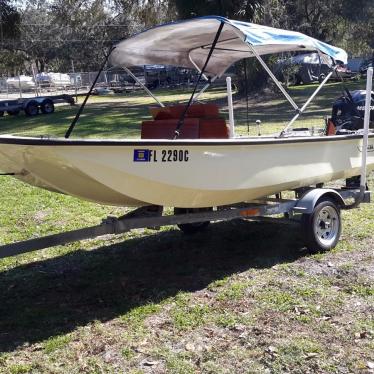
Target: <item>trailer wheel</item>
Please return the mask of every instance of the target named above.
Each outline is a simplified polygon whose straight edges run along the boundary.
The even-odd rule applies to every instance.
[[[193,234],[201,231],[205,229],[210,223],[210,221],[204,221],[202,222],[189,223],[181,224],[177,224],[178,228],[186,234]],[[213,209],[211,208],[174,208],[174,215],[192,213],[210,211]]]
[[[24,110],[26,115],[29,116],[34,116],[38,114],[39,113],[39,109],[38,104],[36,101],[32,100],[29,102],[28,102]]]
[[[45,99],[41,104],[41,110],[43,114],[49,114],[53,113],[55,109],[53,101],[50,99]]]
[[[312,254],[329,250],[335,247],[339,240],[341,232],[341,219],[339,206],[332,199],[326,198],[319,201],[311,214],[303,214],[301,222],[307,248]]]
[[[15,116],[19,114],[20,110],[10,110],[6,112],[8,113],[6,114],[13,116]]]

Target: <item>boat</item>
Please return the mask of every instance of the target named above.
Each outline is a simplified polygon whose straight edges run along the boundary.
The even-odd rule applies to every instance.
[[[36,85],[34,80],[32,76],[19,75],[21,76],[12,77],[7,79],[6,82],[9,88],[15,89],[19,89],[30,90],[35,89]]]
[[[55,73],[51,72],[47,73],[44,72],[36,74],[36,80],[37,84],[41,87],[52,87],[65,88],[72,85],[72,83],[69,75],[68,74],[60,73]]]
[[[307,131],[292,130],[294,124],[334,72],[334,67],[303,107],[299,108],[276,78],[263,60],[262,55],[294,51],[316,51],[324,61],[348,62],[346,51],[299,33],[231,20],[216,16],[210,16],[158,26],[120,42],[112,49],[109,59],[111,64],[128,69],[134,65],[164,64],[198,69],[199,78],[188,104],[165,107],[145,86],[144,88],[159,103],[160,108],[150,110],[154,119],[142,123],[142,139],[78,139],[70,137],[83,106],[64,138],[28,137],[0,135],[0,170],[34,186],[104,204],[123,206],[138,206],[155,205],[186,208],[215,207],[251,201],[286,190],[300,188],[343,178],[349,178],[360,174],[363,152],[367,152],[366,165],[369,172],[374,170],[374,133],[368,134],[366,150],[362,131],[336,133],[328,131],[326,135],[313,136]],[[228,125],[221,117],[215,105],[194,103],[200,94],[205,90],[234,63],[246,57],[256,58],[275,82],[295,110],[295,114],[283,131],[273,136],[251,137],[236,137],[230,97],[231,84],[228,80],[228,90],[230,119]],[[197,93],[198,83],[204,76],[207,80],[205,86]]]

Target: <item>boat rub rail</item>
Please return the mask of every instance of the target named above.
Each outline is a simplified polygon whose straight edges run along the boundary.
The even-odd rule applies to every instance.
[[[353,134],[355,135],[343,135],[314,137],[284,138],[275,139],[271,138],[252,140],[254,139],[242,139],[238,138],[234,139],[195,139],[187,140],[157,139],[153,140],[129,139],[122,140],[110,139],[106,140],[100,139],[68,139],[52,139],[44,137],[38,138],[14,137],[8,137],[10,135],[0,136],[0,144],[15,144],[28,145],[49,146],[53,145],[66,146],[74,146],[78,145],[87,146],[144,146],[148,145],[153,146],[184,146],[227,145],[249,145],[278,144],[308,143],[311,142],[321,142],[340,141],[356,139],[362,139],[362,135]],[[374,139],[374,134],[369,134],[369,139]]]

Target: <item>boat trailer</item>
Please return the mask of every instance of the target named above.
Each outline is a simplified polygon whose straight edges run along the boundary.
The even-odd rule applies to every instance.
[[[181,230],[190,233],[202,229],[211,221],[226,221],[236,219],[243,219],[276,222],[301,225],[306,246],[312,252],[324,251],[335,247],[339,240],[341,231],[341,210],[357,208],[360,204],[370,202],[370,193],[367,189],[366,181],[367,169],[366,164],[368,144],[373,68],[369,68],[367,74],[367,80],[361,168],[359,188],[351,189],[335,189],[314,187],[306,187],[295,190],[295,199],[283,199],[280,192],[275,198],[267,198],[249,203],[237,204],[230,206],[220,206],[213,210],[212,208],[192,209],[174,208],[174,215],[163,215],[163,207],[154,205],[141,207],[121,217],[107,217],[100,225],[56,234],[0,246],[0,259],[36,250],[109,234],[121,234],[137,228],[158,227],[170,225],[178,225]],[[74,124],[74,120],[68,132],[70,136]],[[346,199],[354,199],[353,203],[346,203]]]
[[[180,209],[172,215],[163,215],[163,208],[159,206],[144,206],[136,209],[121,217],[107,216],[99,225],[55,234],[0,246],[0,259],[17,255],[37,250],[109,234],[119,234],[127,232],[133,229],[146,228],[158,228],[162,226],[177,225],[187,233],[194,231],[198,231],[203,228],[211,221],[226,221],[238,219],[300,225],[306,236],[306,244],[309,250],[316,251],[331,249],[336,245],[339,239],[341,228],[340,210],[357,206],[344,203],[348,199],[363,199],[359,202],[370,203],[370,192],[366,190],[361,198],[360,190],[316,188],[304,188],[295,191],[296,196],[303,195],[294,199],[283,199],[279,193],[275,198],[267,198],[263,200],[257,200],[251,203],[217,207],[216,210],[192,209]],[[179,213],[184,210],[184,214]]]
[[[49,114],[53,113],[55,109],[54,104],[59,103],[67,103],[72,106],[76,104],[73,96],[66,94],[60,94],[62,95],[44,96],[38,96],[34,97],[3,100],[0,101],[0,116],[1,118],[7,111],[8,115],[17,115],[23,110],[27,116],[35,116],[39,114],[39,112],[43,114]]]

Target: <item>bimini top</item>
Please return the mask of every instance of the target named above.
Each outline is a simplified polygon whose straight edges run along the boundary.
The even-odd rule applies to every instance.
[[[254,56],[251,45],[259,55],[261,55],[291,51],[318,51],[322,56],[329,56],[335,60],[347,63],[347,53],[343,50],[297,32],[279,29],[243,22],[231,20],[216,16],[209,16],[157,26],[118,43],[110,58],[110,64],[120,66],[130,66],[154,64],[162,64],[202,69],[221,22],[225,23],[218,41],[205,72],[208,74],[220,76],[235,62],[244,58]]]

